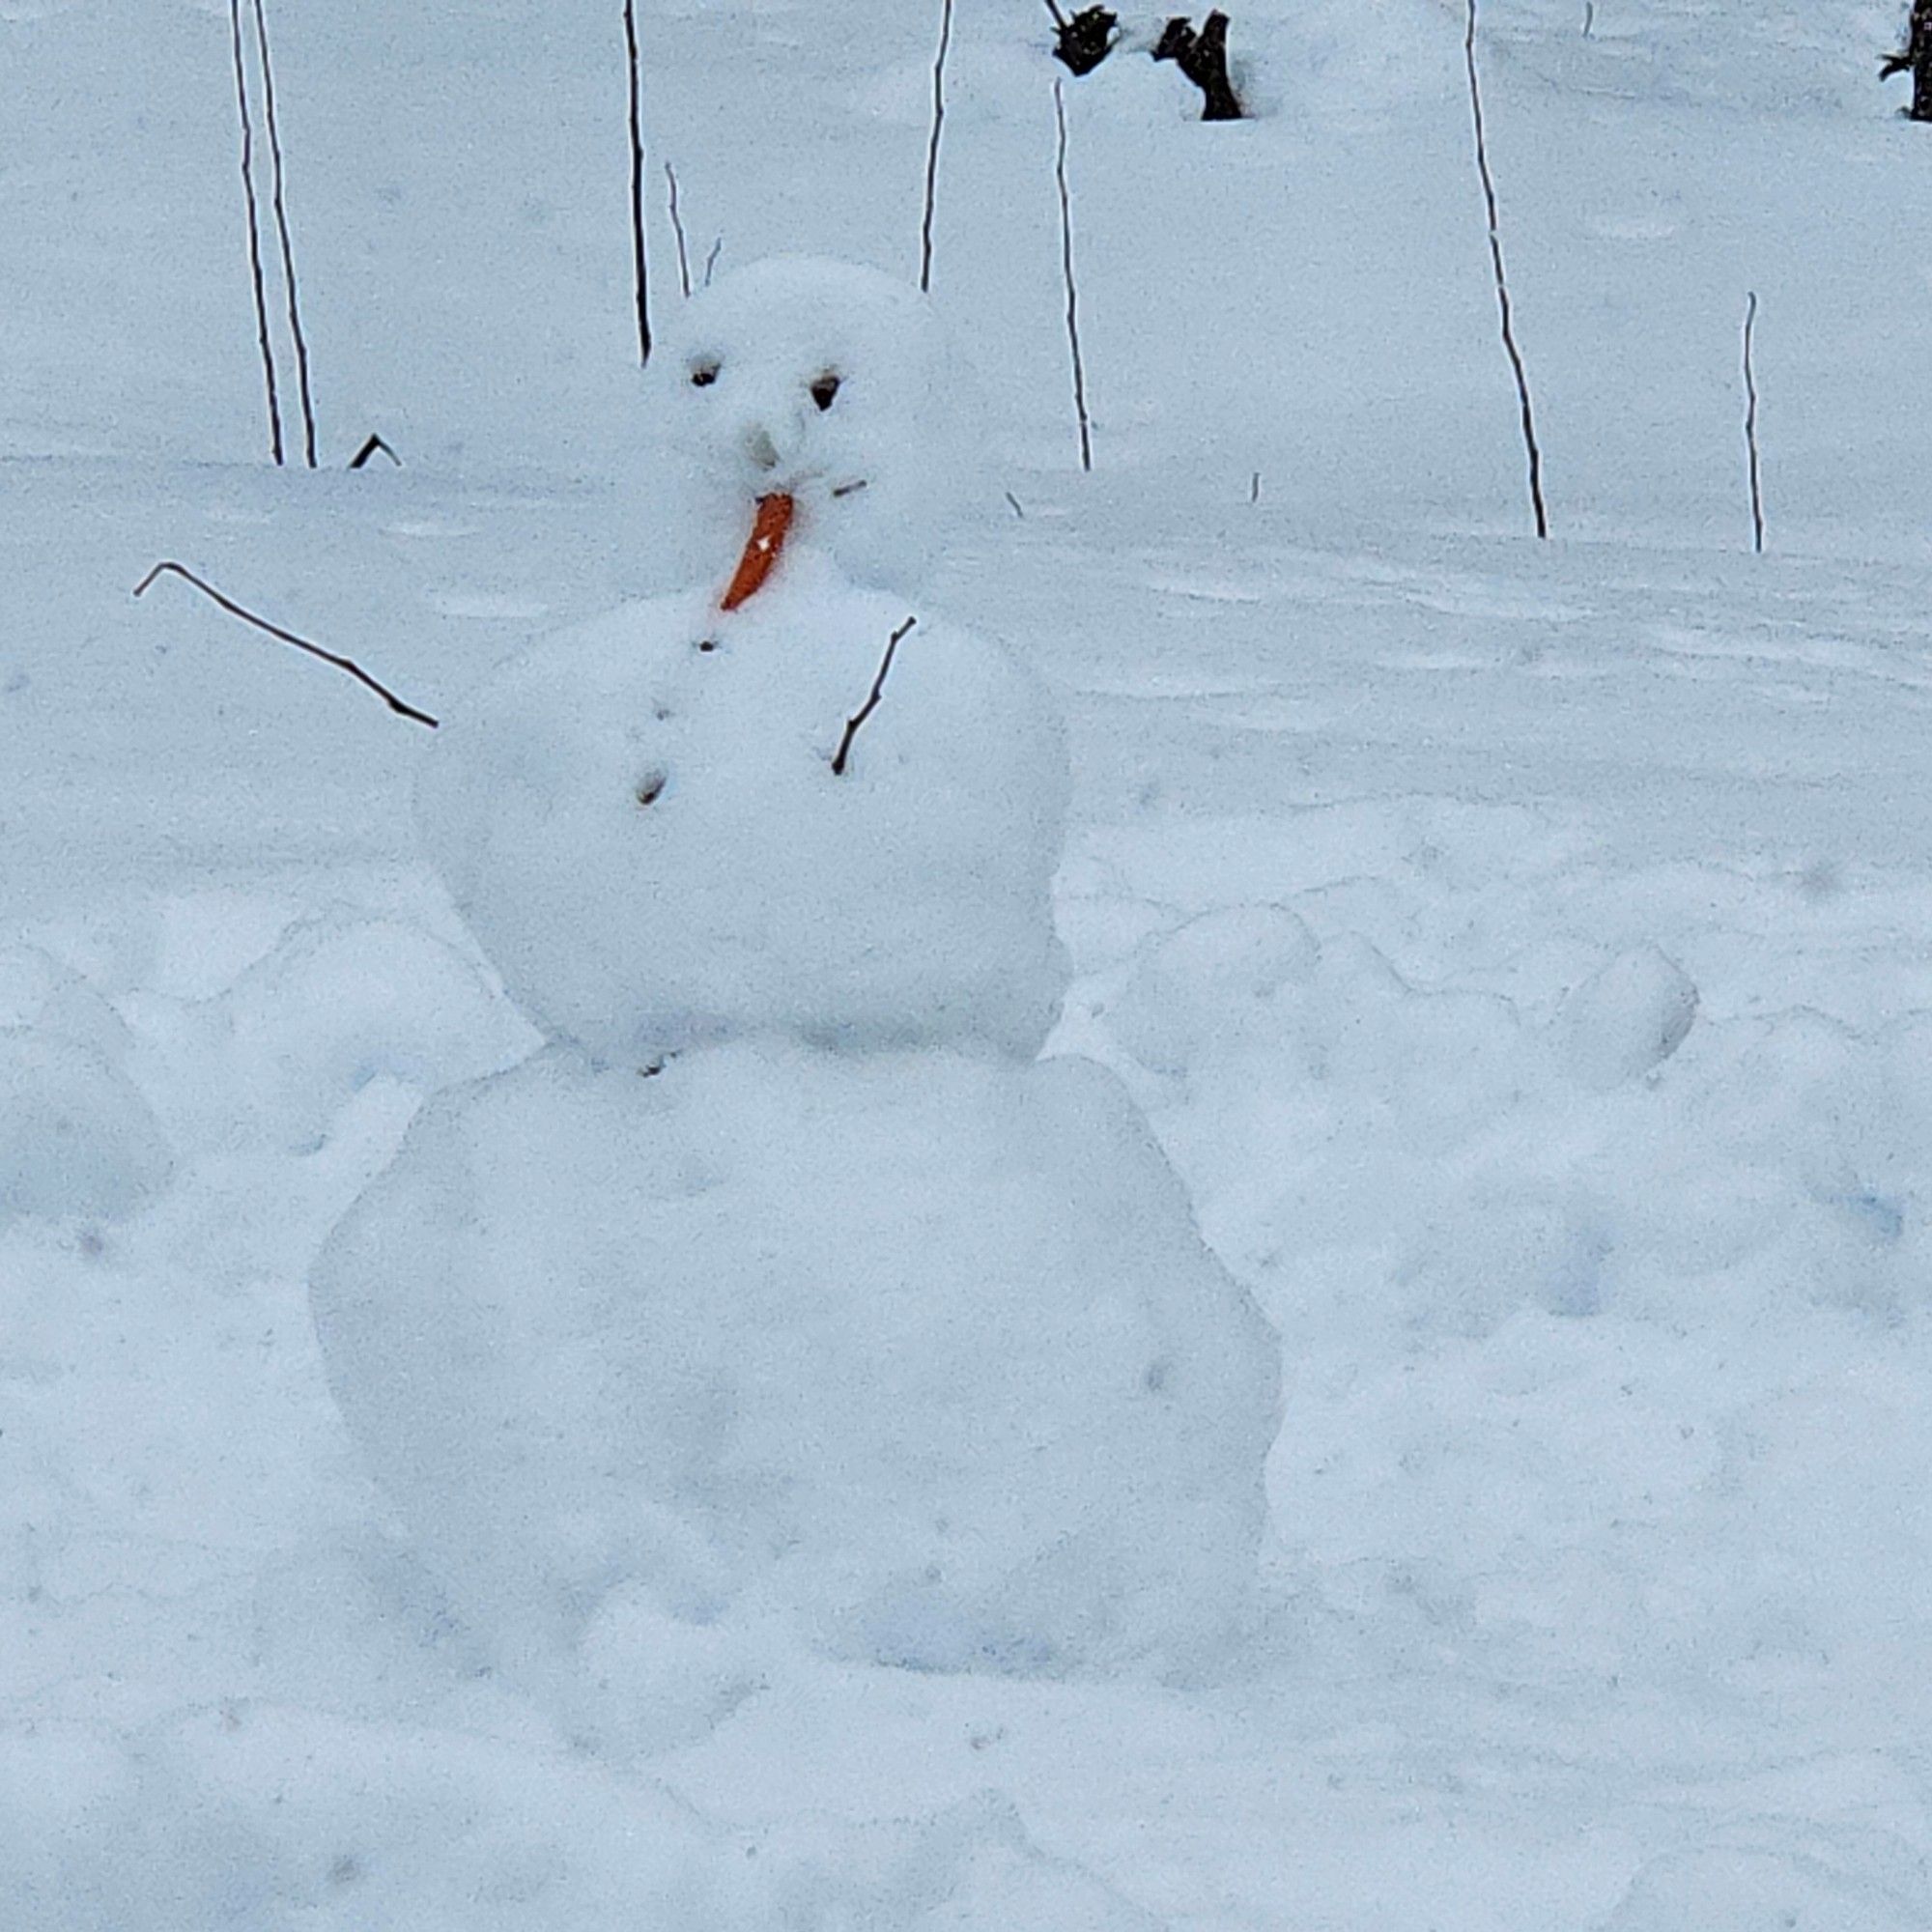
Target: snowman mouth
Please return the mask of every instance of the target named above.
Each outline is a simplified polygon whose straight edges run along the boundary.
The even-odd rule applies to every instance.
[[[778,564],[793,521],[796,500],[790,494],[773,493],[758,498],[753,527],[733,576],[719,608],[727,612],[735,611],[762,587]]]

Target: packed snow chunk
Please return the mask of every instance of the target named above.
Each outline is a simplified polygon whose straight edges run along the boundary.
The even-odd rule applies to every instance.
[[[240,1701],[155,1727],[133,1747],[72,1725],[0,1736],[0,1921],[12,1932],[1158,1932],[1154,1923],[1083,1871],[1040,1853],[1003,1802],[986,1797],[927,1819],[856,1828],[818,1820],[784,1836],[743,1835],[707,1821],[667,1790],[596,1768],[464,1735],[344,1721],[317,1713]]]
[[[431,934],[401,922],[332,917],[302,923],[222,996],[201,1009],[213,1037],[204,1043],[210,1063],[225,1074],[221,1103],[270,1140],[294,1149],[314,1146],[353,1095],[381,1076],[428,1092],[500,1069],[534,1044],[527,1030],[474,968]]]
[[[120,1069],[129,1046],[128,1030],[114,1009],[81,977],[36,947],[19,947],[0,951],[0,1030],[28,1028],[91,1047],[108,1064]]]
[[[0,1226],[22,1216],[54,1220],[113,1221],[130,1214],[165,1186],[173,1174],[173,1153],[150,1108],[129,1083],[88,1046],[43,1032],[9,1028],[0,1032]]]
[[[1604,1093],[1644,1075],[1675,1053],[1689,1034],[1698,1012],[1698,991],[1682,969],[1656,948],[1645,945],[1621,953],[1567,996],[1555,1021],[1554,1036],[1564,1062],[1579,1085]]]
[[[1012,1805],[997,1793],[983,1792],[927,1819],[838,1831],[827,1837],[822,1826],[793,1828],[766,1844],[765,1856],[776,1850],[786,1875],[780,1893],[778,1923],[789,1932],[1159,1932],[1158,1922],[1082,1869],[1045,1857],[1031,1843]]]
[[[794,505],[793,539],[829,554],[852,582],[907,593],[919,591],[979,475],[977,429],[980,412],[973,380],[924,296],[872,269],[793,256],[763,261],[729,274],[681,307],[653,358],[651,384],[663,448],[643,481],[652,495],[674,488],[675,498],[653,503],[650,585],[667,590],[701,582],[724,588],[750,532],[755,500],[781,492]]]
[[[1112,1036],[1144,1065],[1159,1073],[1181,1074],[1207,1057],[1239,1051],[1251,1038],[1284,986],[1305,984],[1320,959],[1318,944],[1305,923],[1286,907],[1260,903],[1204,914],[1149,946],[1123,989],[1106,1008]]]
[[[944,1053],[845,1057],[769,1038],[681,1056],[651,1079],[554,1047],[510,1073],[439,1099],[330,1240],[312,1275],[312,1300],[330,1381],[368,1460],[463,1611],[528,1681],[554,1678],[560,1654],[607,1672],[628,1638],[607,1628],[585,1651],[586,1622],[619,1586],[630,1625],[647,1610],[873,1663],[1009,1673],[1186,1672],[1239,1630],[1251,1601],[1280,1365],[1273,1332],[1197,1238],[1182,1191],[1114,1077],[1083,1061],[1031,1065]]]
[[[1884,1884],[1860,1884],[1812,1859],[1760,1850],[1727,1848],[1673,1855],[1658,1860],[1640,1875],[1627,1897],[1605,1922],[1601,1932],[1920,1932],[1932,1912],[1932,1894],[1918,1885],[1917,1898],[1903,1899]]]
[[[728,616],[708,591],[632,605],[517,658],[446,717],[417,786],[420,831],[461,911],[517,1000],[540,1026],[610,1060],[642,1066],[693,1043],[776,1029],[842,1048],[967,1042],[1031,1057],[1052,1025],[1065,980],[1049,896],[1062,840],[1068,776],[1054,704],[1003,649],[897,598],[853,589],[824,558],[792,545],[772,583]],[[914,613],[917,623],[884,665],[892,639]]]

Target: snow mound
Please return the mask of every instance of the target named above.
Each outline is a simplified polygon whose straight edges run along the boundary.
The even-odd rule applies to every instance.
[[[698,594],[632,605],[517,657],[447,717],[417,786],[420,832],[460,910],[518,1001],[540,1026],[611,1060],[644,1065],[694,1042],[774,1029],[850,1048],[963,1041],[1030,1057],[1047,1035],[1065,984],[1049,893],[1060,851],[1067,781],[1058,714],[1043,690],[1000,648],[904,601],[845,585],[823,557],[792,550],[772,584],[728,617]],[[877,707],[852,739],[843,775],[833,768],[848,724],[872,693],[890,639],[911,613],[920,620],[899,645]]]
[[[1753,1850],[1722,1849],[1672,1855],[1655,1861],[1639,1877],[1627,1897],[1605,1923],[1601,1932],[1913,1932],[1926,1922],[1926,1900],[1912,1909],[1880,1888],[1858,1886],[1809,1859]]]
[[[0,1032],[0,1227],[22,1216],[53,1220],[118,1220],[135,1211],[164,1187],[173,1175],[173,1153],[150,1108],[128,1080],[89,1046],[33,1029],[12,1028]]]
[[[128,1030],[112,1007],[86,980],[36,947],[20,947],[0,951],[0,1029],[31,1029],[89,1047],[110,1065],[122,1067],[129,1045]]]
[[[1030,1674],[1186,1670],[1214,1655],[1247,1614],[1263,1519],[1260,1471],[1275,1424],[1278,1361],[1269,1328],[1198,1241],[1182,1193],[1117,1082],[1088,1062],[1009,1063],[939,1053],[848,1059],[768,1039],[681,1057],[649,1080],[552,1048],[510,1073],[437,1101],[332,1238],[312,1275],[312,1302],[332,1385],[374,1472],[498,1658],[532,1681],[651,1648],[651,1615],[744,1635],[711,1654],[721,1700],[774,1629],[838,1659],[922,1668]],[[628,1585],[601,1631],[584,1634],[601,1602]]]
[[[531,1043],[527,1032],[473,967],[435,937],[403,922],[333,916],[303,922],[222,996],[199,1009],[195,1049],[221,1078],[210,1091],[252,1135],[291,1150],[314,1147],[354,1095],[381,1077],[428,1093],[508,1065]]]
[[[52,1725],[0,1739],[0,1919],[17,1932],[597,1932],[630,1924],[697,1932],[1001,1932],[1017,1923],[1038,1932],[1151,1932],[1152,1923],[1082,1873],[1035,1850],[1008,1808],[986,1800],[930,1820],[844,1833],[820,1827],[803,1849],[733,1833],[708,1823],[666,1791],[477,1739],[347,1722],[298,1710],[236,1703],[165,1725],[130,1748],[78,1727]]]
[[[1624,951],[1560,1000],[1548,1026],[1495,993],[1409,986],[1366,941],[1334,934],[1309,973],[1256,1002],[1235,1045],[1214,1040],[1151,1091],[1155,1129],[1195,1191],[1205,1230],[1284,1330],[1294,1419],[1271,1457],[1271,1496],[1302,1557],[1346,1613],[1375,1619],[1398,1647],[1441,1634],[1521,1665],[1675,1677],[1689,1667],[1747,1688],[1764,1671],[1830,1656],[1835,1680],[1879,1687],[1932,1632],[1915,1578],[1932,1557],[1932,1431],[1918,1410],[1932,1200],[1932,1017],[1919,1012],[1867,1035],[1803,1009],[1731,1020],[1699,1017],[1689,979],[1654,949]],[[1174,939],[1151,948],[1133,977],[1165,955],[1208,1012],[1238,948],[1200,946],[1188,976]]]
[[[797,506],[796,538],[828,553],[851,582],[907,592],[919,589],[977,480],[978,397],[970,375],[924,296],[871,268],[800,257],[780,257],[733,271],[679,307],[653,360],[650,382],[658,434],[666,446],[656,466],[677,494],[654,504],[652,582],[663,589],[698,581],[724,585],[751,529],[752,504],[770,491],[790,493]],[[823,406],[813,388],[830,377],[838,387]]]
[[[1605,1092],[1650,1072],[1679,1049],[1694,1022],[1698,1005],[1697,990],[1680,967],[1652,946],[1624,952],[1568,996],[1556,1021],[1556,1044],[1574,1077],[1585,1088]]]
[[[1265,1019],[1265,1010],[1285,987],[1305,983],[1315,970],[1320,948],[1304,921],[1285,907],[1250,904],[1203,915],[1149,946],[1123,990],[1108,1004],[1107,1018],[1114,1037],[1149,1069],[1176,1075],[1212,1055],[1237,1049]]]

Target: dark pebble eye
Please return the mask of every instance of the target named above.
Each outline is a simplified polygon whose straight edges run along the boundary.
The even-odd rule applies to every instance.
[[[821,412],[829,411],[839,392],[841,384],[839,376],[828,372],[812,382],[810,392],[816,406]]]
[[[717,382],[720,372],[720,365],[714,362],[696,364],[691,371],[691,381],[694,386],[702,387],[709,386]]]

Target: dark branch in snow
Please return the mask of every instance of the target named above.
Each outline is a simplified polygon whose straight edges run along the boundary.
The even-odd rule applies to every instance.
[[[634,0],[625,0],[624,14],[629,89],[629,134],[631,156],[631,214],[636,309],[640,363],[647,366],[653,343],[649,319],[648,275],[644,198],[644,151],[642,131],[641,79]]]
[[[265,121],[271,159],[271,204],[278,235],[283,270],[289,326],[296,355],[298,393],[303,424],[305,465],[312,469],[317,467],[317,432],[311,390],[308,348],[300,316],[297,274],[284,191],[284,166],[265,0],[253,0],[263,77]]]
[[[1889,78],[1906,71],[1914,75],[1914,99],[1907,117],[1921,122],[1932,122],[1932,0],[1915,0],[1910,21],[1907,46],[1903,51],[1884,58],[1881,67],[1881,78]]]
[[[371,433],[348,466],[351,470],[358,470],[365,467],[378,452],[386,455],[395,467],[402,468],[402,462],[393,449],[380,434]]]
[[[1227,49],[1228,16],[1217,10],[1209,12],[1198,33],[1184,15],[1170,18],[1151,55],[1156,62],[1171,61],[1204,93],[1203,121],[1229,121],[1246,118],[1229,74]]]
[[[711,287],[714,271],[724,244],[722,235],[714,242],[705,262],[703,285],[707,288]]]
[[[1747,398],[1746,430],[1755,554],[1764,554],[1766,538],[1758,435],[1758,399],[1753,355],[1758,298],[1753,291],[1748,298],[1743,336],[1743,360]]]
[[[249,256],[260,354],[264,367],[271,439],[272,461],[279,466],[285,462],[277,376],[269,321],[266,286],[261,248],[259,202],[253,174],[253,133],[246,78],[241,0],[230,0],[235,76],[242,133],[241,165],[247,210]]]
[[[1066,297],[1066,318],[1083,469],[1090,473],[1093,469],[1092,432],[1087,401],[1084,363],[1078,327],[1078,307],[1067,166],[1067,133],[1063,82],[1055,78],[1055,99],[1057,128],[1056,176],[1061,214],[1064,275]]]
[[[664,166],[668,185],[668,213],[675,239],[681,293],[684,298],[689,299],[693,292],[693,287],[687,248],[687,240],[681,217],[678,181],[671,163],[668,160]]]
[[[853,742],[859,730],[877,708],[882,698],[884,687],[900,643],[916,625],[918,617],[910,616],[892,634],[868,696],[860,710],[846,722],[839,745],[832,762],[834,776],[844,776]]]
[[[1474,127],[1477,162],[1487,212],[1489,243],[1499,308],[1502,339],[1512,369],[1519,397],[1522,434],[1527,453],[1530,495],[1538,537],[1547,540],[1549,532],[1542,483],[1541,452],[1536,434],[1526,369],[1514,334],[1513,308],[1501,244],[1498,202],[1487,148],[1486,132],[1476,57],[1477,0],[1467,0],[1467,21],[1464,50]]]
[[[937,181],[941,139],[946,110],[945,94],[945,71],[952,36],[954,0],[943,0],[941,31],[933,71],[932,115],[925,174],[922,227],[922,259],[920,286],[923,293],[930,292]]]
[[[1085,8],[1069,18],[1052,6],[1056,26],[1055,57],[1077,77],[1093,71],[1108,57],[1118,41],[1118,15],[1106,8],[1097,5]]]
[[[163,561],[156,564],[135,587],[132,595],[140,599],[163,574],[177,575],[230,614],[284,643],[343,671],[382,698],[395,714],[432,729],[439,728],[439,720],[406,702],[351,659],[327,650],[266,619],[226,596],[205,580],[177,562]]]

